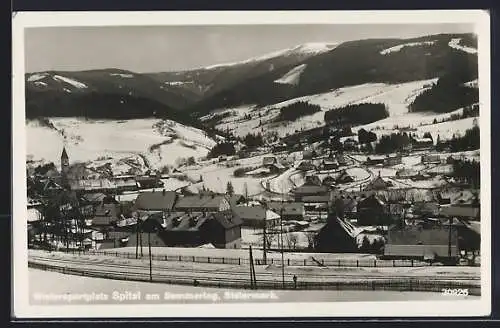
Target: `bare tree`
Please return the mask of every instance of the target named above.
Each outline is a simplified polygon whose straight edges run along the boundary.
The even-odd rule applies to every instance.
[[[297,247],[298,239],[298,237],[296,233],[289,233],[285,235],[286,237],[286,241],[289,249],[293,249],[294,251]]]
[[[268,249],[270,249],[272,245],[272,244],[276,238],[276,234],[267,233],[265,236],[265,240],[262,241],[266,243],[267,250]],[[262,237],[264,240],[264,235]]]
[[[307,231],[306,234],[305,232],[308,243],[308,247],[309,249],[313,249],[314,248],[314,244],[316,233],[317,232],[312,231]]]

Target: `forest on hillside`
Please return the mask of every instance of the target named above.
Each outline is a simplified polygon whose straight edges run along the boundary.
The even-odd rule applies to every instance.
[[[368,124],[388,117],[389,115],[385,104],[377,103],[362,103],[358,104],[350,105],[330,110],[325,113],[324,119],[327,125],[335,125],[339,126]]]
[[[459,76],[448,76],[441,77],[431,88],[426,90],[415,98],[409,107],[410,112],[415,112],[430,111],[438,113],[446,113],[475,104],[479,101],[479,89],[477,88],[469,87],[464,85],[464,81]]]

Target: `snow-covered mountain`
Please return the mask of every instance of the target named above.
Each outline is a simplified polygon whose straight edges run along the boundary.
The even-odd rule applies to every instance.
[[[312,46],[298,47],[274,54],[280,54],[280,59],[290,58],[282,54],[314,54],[305,59],[279,67],[275,64],[273,69],[256,75],[250,76],[236,84],[215,92],[205,94],[203,98],[189,109],[198,112],[203,116],[212,110],[255,104],[268,105],[299,97],[327,92],[333,89],[370,83],[398,83],[432,79],[449,74],[460,75],[464,82],[477,79],[477,38],[471,34],[440,34],[408,39],[371,39],[345,42],[338,45],[321,44]],[[261,65],[269,62],[250,59],[244,63],[253,63],[257,62]],[[226,66],[215,65],[212,69],[224,70]],[[205,71],[195,72],[201,75]],[[219,71],[220,75],[224,75],[224,71]],[[273,57],[272,54],[262,58]],[[239,65],[228,67],[243,67]]]
[[[208,70],[225,67],[241,65],[253,63],[260,62],[281,57],[288,57],[293,56],[302,57],[300,56],[307,57],[319,54],[330,51],[336,47],[338,43],[321,43],[308,43],[300,45],[290,48],[280,50],[272,52],[259,56],[236,62],[219,64],[203,67],[202,69]]]
[[[185,71],[177,72],[156,73],[148,75],[164,84],[171,86],[175,85],[177,88],[188,90],[202,96],[208,96],[237,85],[249,79],[255,78],[261,75],[278,70],[284,67],[300,65],[301,62],[310,58],[332,51],[338,44],[334,42],[329,42],[321,43],[308,43],[295,46],[290,48],[282,49],[236,62],[216,64]]]

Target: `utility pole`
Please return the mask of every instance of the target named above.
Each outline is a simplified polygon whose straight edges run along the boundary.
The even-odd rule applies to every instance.
[[[448,256],[451,260],[452,255],[451,250],[452,242],[451,244],[452,230],[452,217],[450,217],[449,222],[449,231],[448,252]]]
[[[151,283],[152,281],[152,259],[151,248],[150,233],[150,229],[148,229],[148,242],[149,256],[149,260],[150,278]]]
[[[138,259],[138,254],[139,238],[139,219],[137,216],[136,221],[137,219],[136,224],[136,259]]]
[[[284,261],[283,236],[283,203],[282,205],[280,219],[281,232],[280,235],[281,251],[282,277],[282,284],[284,290],[285,288],[285,282],[284,265]]]
[[[143,256],[143,242],[142,238],[143,230],[142,224],[143,222],[141,221],[140,233],[139,237],[140,243],[140,255],[142,259]]]
[[[252,249],[251,245],[250,245],[249,249],[249,253],[250,271],[250,277],[251,289],[255,289],[256,287],[256,278],[254,265]]]
[[[267,205],[264,205],[264,209],[265,211],[264,215],[263,232],[263,259],[264,265],[267,265],[267,232],[266,234],[267,226],[267,222],[266,218],[267,214]]]

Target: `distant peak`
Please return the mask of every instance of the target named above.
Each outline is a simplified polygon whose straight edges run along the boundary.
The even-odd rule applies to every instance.
[[[329,51],[335,48],[339,44],[336,42],[311,42],[298,45],[293,47],[275,51],[259,56],[237,62],[229,63],[218,64],[204,67],[203,69],[211,69],[220,68],[256,62],[263,61],[282,56],[298,55],[302,54],[309,55],[318,54]]]

